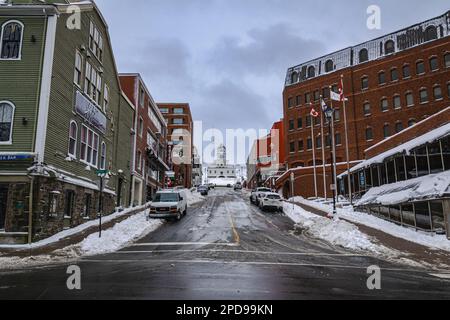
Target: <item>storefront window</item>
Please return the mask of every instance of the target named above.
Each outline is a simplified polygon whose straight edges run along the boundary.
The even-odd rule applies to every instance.
[[[373,187],[371,173],[370,167],[369,169],[366,169],[365,172],[366,188],[369,189]]]
[[[413,206],[412,204],[406,204],[402,205],[402,218],[403,224],[415,227],[415,218]]]
[[[406,168],[407,179],[413,179],[417,177],[416,167],[415,158],[414,156],[405,156]]]
[[[395,206],[390,206],[389,211],[390,209],[390,218],[391,220],[396,222],[401,223],[401,218],[402,220],[400,206],[398,205]]]
[[[446,137],[441,140],[443,156],[444,160],[445,170],[450,170],[450,136]]]
[[[390,160],[392,161],[387,162],[387,167],[388,183],[395,183],[396,181],[395,169],[395,165],[394,160]]]
[[[443,167],[441,151],[440,145],[439,141],[428,146],[428,151],[430,164],[431,174],[441,172],[443,171]]]
[[[417,162],[418,171],[418,175],[419,177],[424,176],[429,174],[429,166],[428,162],[427,149],[426,147],[421,147],[423,148],[420,148],[415,151]]]
[[[379,180],[378,167],[376,166],[372,167],[371,166],[372,178],[373,182],[373,186],[376,187],[380,186]]]
[[[417,228],[425,230],[431,230],[431,220],[428,204],[428,202],[423,202],[419,203],[415,203],[414,205],[415,209],[415,214],[416,218]]]
[[[380,170],[380,184],[383,185],[387,184],[387,181],[386,168],[385,164],[382,164],[379,166]]]
[[[398,181],[402,181],[406,180],[406,177],[404,159],[402,155],[401,157],[397,157],[395,160],[396,169],[397,175],[397,179]]]
[[[443,205],[442,201],[434,201],[430,202],[431,215],[432,219],[432,229],[435,231],[444,231],[445,229],[445,221],[443,209]]]
[[[379,215],[389,220],[390,220],[389,209],[389,207],[379,207]]]

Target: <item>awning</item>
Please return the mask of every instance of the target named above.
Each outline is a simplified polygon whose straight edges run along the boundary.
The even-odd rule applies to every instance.
[[[356,206],[381,205],[385,206],[401,204],[416,201],[442,198],[446,196],[450,196],[450,170],[443,173],[429,175],[422,177],[393,184],[384,185],[380,187],[375,187],[369,190],[356,204]]]

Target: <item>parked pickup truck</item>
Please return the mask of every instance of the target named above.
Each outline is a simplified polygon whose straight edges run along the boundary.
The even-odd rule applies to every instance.
[[[250,199],[251,203],[259,206],[259,201],[263,194],[264,195],[266,193],[270,193],[272,192],[271,189],[267,188],[258,188],[254,190],[253,190],[251,194]]]

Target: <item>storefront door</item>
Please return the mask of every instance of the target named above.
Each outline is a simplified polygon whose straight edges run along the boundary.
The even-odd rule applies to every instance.
[[[2,230],[5,228],[5,224],[7,205],[8,187],[5,185],[0,185],[0,230]]]

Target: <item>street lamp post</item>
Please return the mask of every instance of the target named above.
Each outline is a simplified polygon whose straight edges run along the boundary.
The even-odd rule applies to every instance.
[[[336,217],[337,213],[336,202],[336,195],[335,174],[335,167],[336,165],[334,159],[334,145],[330,146],[331,165],[332,179],[332,183],[331,187],[333,196],[333,215],[328,218],[332,218]],[[328,126],[330,141],[330,143],[334,144],[334,132],[333,128],[334,114],[334,109],[329,107],[324,111],[328,122]]]
[[[99,189],[100,193],[99,202],[98,212],[99,220],[99,238],[103,237],[102,236],[102,221],[103,207],[103,203],[104,199],[103,198],[104,190],[104,186],[105,180],[109,179],[109,171],[107,170],[99,170],[96,172],[98,177],[100,178],[99,185]]]

